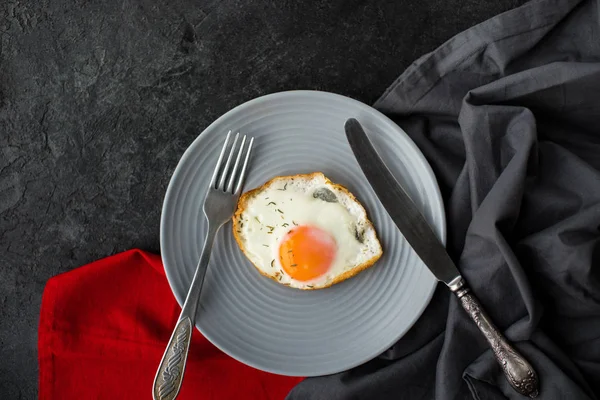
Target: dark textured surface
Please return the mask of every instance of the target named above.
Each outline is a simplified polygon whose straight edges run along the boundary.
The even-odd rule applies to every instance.
[[[184,150],[209,123],[232,107],[257,96],[287,89],[320,89],[347,95],[368,103],[372,103],[411,62],[465,28],[524,2],[520,0],[478,2],[474,0],[426,1],[267,1],[158,1],[154,0],[94,1],[5,0],[0,3],[0,397],[4,399],[33,399],[37,392],[36,332],[42,291],[47,278],[105,256],[134,247],[157,251],[161,202],[171,174]]]

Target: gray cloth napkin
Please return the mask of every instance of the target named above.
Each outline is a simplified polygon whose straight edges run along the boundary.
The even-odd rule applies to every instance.
[[[448,249],[462,272],[498,326],[536,368],[541,382],[540,399],[596,399],[600,394],[600,22],[598,1],[540,0],[495,17],[460,34],[431,53],[421,57],[403,74],[374,105],[404,128],[427,157],[436,174],[445,199],[449,230]],[[481,334],[446,288],[439,286],[429,306],[412,330],[383,355],[357,368],[336,375],[307,379],[292,390],[287,399],[439,399],[524,399],[509,386]]]

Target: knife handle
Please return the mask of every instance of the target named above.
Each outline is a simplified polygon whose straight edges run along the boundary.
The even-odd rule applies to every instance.
[[[521,394],[533,398],[538,395],[538,378],[536,372],[526,359],[515,349],[511,345],[494,324],[476,297],[471,291],[462,277],[455,283],[451,283],[449,286],[452,291],[459,299],[462,306],[477,326],[487,340],[508,381],[515,390]]]

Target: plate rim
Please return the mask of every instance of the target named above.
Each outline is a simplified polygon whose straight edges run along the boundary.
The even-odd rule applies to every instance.
[[[185,162],[192,154],[192,148],[205,132],[230,116],[252,106],[282,97],[308,95],[332,98],[353,104],[361,108],[365,108],[399,131],[404,136],[413,153],[423,163],[424,171],[433,183],[435,194],[435,201],[440,204],[440,225],[441,241],[445,247],[447,238],[447,224],[445,207],[438,182],[431,166],[420,149],[406,132],[390,118],[372,106],[347,96],[331,92],[316,90],[286,90],[260,96],[237,105],[220,116],[204,128],[188,146],[178,161],[176,166],[171,175],[162,203],[159,233],[161,260],[170,289],[180,307],[185,300],[186,294],[180,299],[172,283],[174,278],[167,267],[165,256],[165,238],[166,233],[164,229],[166,215],[165,210],[175,188],[172,184],[174,178],[184,167]],[[322,372],[317,374],[307,374],[291,373],[275,368],[260,366],[221,347],[210,335],[206,335],[198,325],[194,324],[197,330],[213,345],[227,355],[240,362],[256,369],[278,375],[302,377],[324,376],[349,370],[365,363],[379,356],[405,335],[421,317],[423,313],[430,303],[438,284],[437,279],[432,275],[432,283],[425,300],[416,313],[417,317],[409,324],[404,332],[394,337],[392,342],[380,347],[381,351],[369,358],[360,360],[351,365],[347,365],[342,369],[337,368],[331,371]],[[408,244],[409,248],[413,251],[412,247]]]

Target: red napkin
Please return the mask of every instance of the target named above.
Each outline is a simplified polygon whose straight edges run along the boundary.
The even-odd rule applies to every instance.
[[[39,398],[44,400],[59,399],[151,399],[153,378],[180,310],[169,288],[159,256],[136,250],[131,250],[95,262],[67,273],[51,278],[46,285],[42,301],[38,343],[39,351]],[[259,371],[234,360],[217,349],[196,330],[193,336],[182,389],[177,399],[242,399],[269,400],[282,399],[302,378],[284,377]]]

